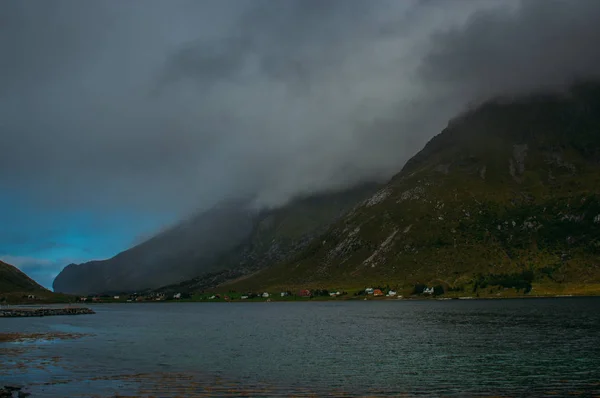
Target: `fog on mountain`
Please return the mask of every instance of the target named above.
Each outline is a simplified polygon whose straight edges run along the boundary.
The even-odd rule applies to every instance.
[[[3,3],[1,87],[0,96],[2,119],[0,183],[41,207],[57,207],[178,209],[182,215],[211,206],[226,197],[253,196],[258,206],[278,206],[298,195],[346,188],[363,181],[383,181],[397,172],[404,162],[466,105],[492,96],[562,86],[577,78],[597,76],[600,5],[595,0],[565,1],[492,1],[381,1],[279,1],[243,1],[235,4],[179,1],[86,4],[60,1],[44,4],[15,2]]]

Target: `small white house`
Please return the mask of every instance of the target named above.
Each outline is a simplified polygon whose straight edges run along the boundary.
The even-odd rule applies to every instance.
[[[434,289],[433,287],[429,288],[426,287],[423,291],[423,294],[432,294],[434,293]]]
[[[370,288],[366,288],[365,291],[368,294],[372,294],[374,293],[374,289],[369,287]]]
[[[211,300],[216,298],[216,296],[214,295],[208,298],[211,299]]]
[[[397,295],[397,292],[392,290],[390,290],[387,295],[389,297],[393,297]]]
[[[280,295],[281,297],[285,297],[289,294],[286,292],[281,292]]]
[[[267,298],[269,297],[269,293],[268,292],[264,292],[262,295],[263,298]]]
[[[336,297],[338,295],[334,292],[332,292],[328,294],[332,297]]]
[[[241,295],[241,299],[246,300],[244,299],[248,299],[248,296],[247,295],[243,295],[242,297]]]
[[[112,298],[114,298],[116,300],[120,299],[120,296],[116,295]]]
[[[336,296],[340,296],[341,294],[342,293],[338,291],[334,294],[336,294]]]
[[[173,298],[176,299],[180,299],[181,297],[181,293],[177,293],[173,295]]]

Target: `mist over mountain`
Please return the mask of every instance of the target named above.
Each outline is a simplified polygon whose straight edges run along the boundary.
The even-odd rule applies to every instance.
[[[0,183],[38,205],[52,207],[84,204],[88,209],[120,206],[181,209],[183,213],[209,207],[225,197],[254,196],[257,205],[281,205],[297,195],[347,187],[364,180],[384,180],[396,173],[408,158],[470,102],[505,93],[517,93],[542,87],[560,87],[578,77],[597,76],[600,4],[595,0],[471,1],[306,1],[241,1],[234,4],[215,1],[131,2],[126,3],[6,2],[2,6],[0,113],[2,117]]]
[[[597,294],[600,290],[600,145],[600,81],[576,84],[564,94],[541,93],[514,98],[492,100],[453,119],[443,131],[428,142],[387,185],[343,217],[293,258],[223,288],[244,291],[256,289],[273,291],[303,288],[322,289],[359,289],[368,286],[391,286],[407,295],[420,293],[424,286],[437,286],[438,294],[451,293],[462,295],[567,294]]]
[[[296,0],[242,0],[234,2],[177,0],[86,3],[59,1],[2,2],[0,32],[0,188],[0,224],[16,226],[1,236],[0,256],[27,257],[56,268],[58,259],[108,257],[125,249],[136,235],[151,235],[161,226],[207,209],[228,198],[251,198],[254,209],[277,208],[297,197],[349,188],[366,181],[385,182],[456,114],[491,97],[543,90],[560,90],[577,79],[598,77],[600,5],[596,0],[480,0],[334,1]],[[107,218],[120,220],[101,232],[94,224]],[[116,235],[130,237],[105,244],[99,244]],[[64,249],[40,250],[53,242]]]
[[[330,225],[379,188],[376,184],[363,184],[354,188],[330,193],[299,198],[280,208],[261,211],[252,208],[251,203],[244,201],[227,201],[185,220],[147,240],[109,259],[65,266],[53,282],[54,292],[86,294],[133,292],[157,288],[197,278],[209,278],[213,285],[260,270],[283,261],[301,250]]]

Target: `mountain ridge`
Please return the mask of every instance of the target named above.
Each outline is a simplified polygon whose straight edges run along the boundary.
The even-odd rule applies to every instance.
[[[352,287],[363,287],[368,284],[391,285],[410,291],[417,285],[440,283],[447,288],[484,294],[483,289],[521,289],[535,285],[560,290],[568,284],[590,284],[600,287],[600,191],[600,83],[574,85],[568,93],[538,94],[499,101],[490,101],[452,120],[444,130],[429,141],[387,185],[333,226],[293,260],[259,272],[250,278],[228,285],[228,289],[274,289]]]
[[[310,236],[317,233],[322,226],[330,223],[350,206],[373,192],[378,186],[374,184],[365,184],[338,192],[301,197],[280,208],[260,211],[250,209],[245,202],[230,201],[183,222],[107,260],[95,261],[82,264],[69,264],[56,278],[53,284],[55,291],[67,293],[85,293],[130,292],[156,288],[192,279],[243,275],[269,265],[292,253],[308,241]]]
[[[374,186],[350,198],[341,193],[337,196],[345,205],[328,207],[328,195],[319,206],[307,206],[305,212],[295,212],[294,206],[284,208],[282,220],[268,221],[278,211],[256,214],[246,235],[214,258],[219,267],[176,282],[163,284],[162,290],[198,291],[217,286],[234,290],[357,287],[368,285],[392,285],[409,292],[425,284],[437,284],[447,291],[500,294],[502,289],[531,291],[532,287],[561,291],[567,286],[582,284],[600,287],[600,147],[600,83],[575,84],[569,91],[560,93],[538,93],[525,96],[490,100],[452,119],[443,131],[432,138],[390,181],[375,192]],[[289,239],[284,227],[288,210],[297,224],[321,207],[327,208],[327,223],[318,218],[309,226],[298,230],[311,232]]]

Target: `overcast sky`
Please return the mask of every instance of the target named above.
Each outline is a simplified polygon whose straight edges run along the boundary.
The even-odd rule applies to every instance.
[[[525,92],[543,87],[559,87],[577,77],[597,76],[600,69],[600,0],[215,0],[93,0],[4,0],[0,4],[0,258],[19,266],[45,285],[68,262],[109,257],[190,212],[207,207],[226,197],[250,196],[257,206],[280,206],[295,195],[341,188],[366,180],[389,178],[466,104],[494,95]]]

